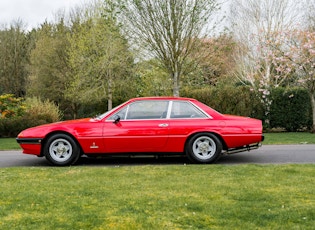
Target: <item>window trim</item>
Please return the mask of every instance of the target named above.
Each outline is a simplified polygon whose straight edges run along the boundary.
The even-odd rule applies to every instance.
[[[202,109],[198,106],[193,103],[194,102],[183,100],[172,100],[172,107],[170,108],[169,109],[169,113],[167,119],[173,120],[186,119],[212,119],[214,118],[210,115],[209,115]],[[187,103],[191,105],[205,116],[206,117],[197,117],[193,118],[195,117],[179,118],[172,118],[170,117],[171,113],[173,106],[173,102],[182,102]]]
[[[156,118],[150,119],[152,118],[146,119],[126,119],[129,111],[130,105],[131,105],[140,101],[133,102],[127,105],[125,117],[120,119],[121,122],[130,121],[141,121],[160,120],[174,120],[197,119],[213,119],[213,117],[205,112],[205,111],[195,104],[193,102],[185,100],[144,100],[147,101],[163,101],[168,102],[167,114],[165,118]],[[205,117],[198,117],[176,118],[171,118],[171,113],[173,106],[174,102],[182,102],[187,103],[191,105],[196,109],[202,113]],[[111,115],[111,117],[115,115],[125,108],[125,106],[118,111]],[[111,119],[106,119],[105,122],[112,122],[115,120]]]

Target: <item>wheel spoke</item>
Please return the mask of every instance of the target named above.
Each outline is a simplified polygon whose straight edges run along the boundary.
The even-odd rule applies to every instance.
[[[204,142],[202,140],[198,140],[200,141],[196,141],[198,142],[196,143],[198,146],[202,143]]]
[[[57,146],[53,146],[52,149],[53,152],[57,153],[58,151],[58,147]]]

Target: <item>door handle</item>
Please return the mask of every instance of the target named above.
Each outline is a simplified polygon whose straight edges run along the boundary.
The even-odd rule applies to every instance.
[[[158,125],[160,127],[168,127],[168,124],[167,123],[163,123]]]

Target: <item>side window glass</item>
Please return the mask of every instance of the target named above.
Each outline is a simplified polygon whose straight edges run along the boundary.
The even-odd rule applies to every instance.
[[[167,111],[168,107],[168,101],[140,101],[129,105],[129,107],[126,118],[127,120],[130,119],[161,119],[166,118]]]
[[[174,101],[172,107],[171,116],[169,117],[174,118],[203,118],[207,116],[203,113],[193,105],[191,103],[180,101]]]
[[[119,116],[121,120],[125,120],[126,116],[127,108],[129,107],[126,107],[122,109],[109,117],[107,120],[114,120],[114,118],[117,114]]]

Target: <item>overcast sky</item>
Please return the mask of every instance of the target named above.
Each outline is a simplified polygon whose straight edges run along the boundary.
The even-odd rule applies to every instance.
[[[13,20],[21,19],[27,27],[25,29],[35,28],[45,21],[45,20],[50,21],[54,19],[54,15],[58,10],[62,9],[67,11],[77,5],[81,5],[88,0],[0,0],[0,25],[9,25]]]

